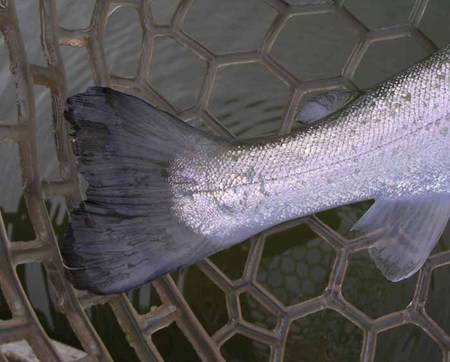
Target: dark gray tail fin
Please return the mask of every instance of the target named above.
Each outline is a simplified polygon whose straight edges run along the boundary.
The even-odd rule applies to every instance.
[[[188,149],[192,152],[201,144],[210,143],[209,147],[220,147],[221,141],[184,123],[175,117],[152,106],[137,98],[108,88],[92,87],[85,92],[69,98],[66,118],[71,124],[79,170],[88,183],[85,200],[71,212],[71,221],[64,237],[62,253],[70,278],[76,287],[102,294],[118,293],[130,289],[180,267],[191,264],[215,251],[214,246],[207,240],[195,234],[172,215],[172,195],[167,179],[168,166],[176,155]]]

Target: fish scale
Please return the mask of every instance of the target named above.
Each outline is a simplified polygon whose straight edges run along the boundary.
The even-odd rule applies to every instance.
[[[346,94],[325,95],[305,105],[308,121],[320,118],[313,111],[330,114],[312,125],[290,135],[258,141],[232,141],[219,138],[189,126],[175,117],[129,95],[107,88],[93,87],[70,98],[66,117],[71,124],[79,170],[88,184],[85,200],[71,212],[71,221],[64,238],[62,252],[68,275],[76,287],[102,294],[122,292],[194,262],[280,223],[321,211],[374,198],[376,202],[354,226],[372,246],[368,251],[376,265],[389,280],[396,281],[414,274],[423,264],[444,230],[450,215],[450,45],[393,78],[353,100]]]
[[[450,49],[447,47],[428,59],[360,97],[347,108],[304,131],[275,140],[254,144],[233,144],[221,154],[207,158],[193,154],[179,156],[173,163],[171,187],[175,201],[175,208],[178,217],[197,232],[219,240],[219,242],[241,240],[278,223],[334,207],[380,197],[396,197],[426,193],[446,193],[450,191],[448,170],[450,145],[447,131],[450,126]],[[195,182],[180,185],[176,182],[178,174],[188,173],[197,175]]]

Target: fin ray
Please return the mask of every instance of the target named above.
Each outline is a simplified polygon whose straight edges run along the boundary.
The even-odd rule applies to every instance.
[[[450,196],[438,194],[414,196],[400,199],[383,199],[377,200],[361,219],[353,226],[352,230],[358,230],[365,233],[365,238],[375,243],[373,247],[369,249],[369,254],[383,274],[391,281],[397,281],[407,278],[419,270],[426,260],[442,234],[447,224],[450,214]]]
[[[71,211],[71,221],[63,240],[62,253],[69,277],[77,288],[86,289],[101,294],[117,293],[130,289],[180,267],[191,264],[216,251],[217,247],[209,240],[195,233],[179,221],[172,212],[172,192],[167,181],[167,174],[170,162],[180,153],[206,147],[211,150],[227,147],[227,142],[211,136],[186,124],[177,118],[150,105],[137,98],[108,88],[93,87],[70,98],[66,117],[71,124],[79,170],[87,183],[86,198],[77,208]]]
[[[304,103],[297,114],[296,119],[298,122],[310,125],[318,121],[323,119],[341,109],[357,98],[361,93],[357,91],[344,91],[332,90],[315,95]]]

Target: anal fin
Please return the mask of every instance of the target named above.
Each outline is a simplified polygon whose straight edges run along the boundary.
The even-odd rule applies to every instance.
[[[447,224],[450,214],[450,195],[444,194],[429,194],[427,195],[413,196],[397,199],[383,199],[377,200],[361,219],[353,226],[352,230],[358,230],[365,234],[365,238],[376,243],[373,247],[369,249],[370,256],[386,278],[392,281],[399,281],[412,275],[420,269],[439,240]]]

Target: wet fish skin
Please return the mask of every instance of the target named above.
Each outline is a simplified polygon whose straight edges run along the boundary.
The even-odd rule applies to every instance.
[[[450,55],[450,47],[448,46],[431,57],[365,94],[339,113],[304,131],[271,141],[254,144],[241,143],[233,145],[211,158],[208,153],[180,154],[172,164],[169,179],[175,202],[174,207],[177,217],[197,233],[225,246],[233,244],[267,228],[285,221],[340,206],[370,199],[386,198],[390,199],[433,193],[450,193]]]
[[[88,183],[85,200],[71,212],[71,221],[64,238],[62,252],[68,276],[76,287],[100,294],[112,294],[128,290],[226,248],[276,224],[320,211],[373,198],[375,203],[354,227],[364,233],[373,246],[370,251],[373,260],[388,279],[399,280],[413,274],[422,266],[446,225],[450,214],[450,44],[428,58],[388,81],[362,95],[339,111],[298,133],[270,140],[254,142],[224,140],[191,127],[173,116],[129,95],[107,88],[95,87],[69,98],[66,117],[71,124],[79,170]]]

